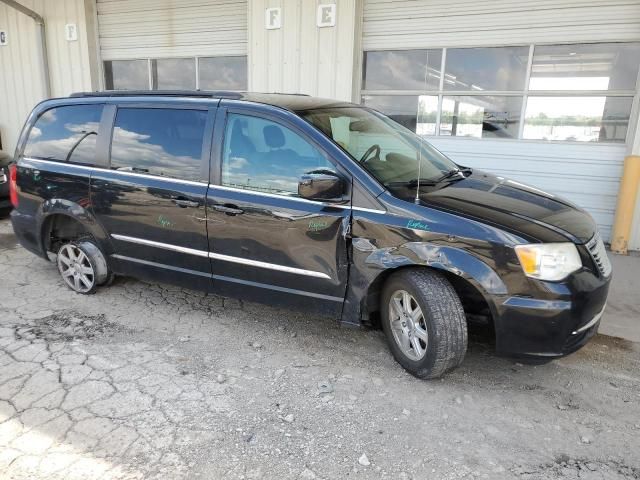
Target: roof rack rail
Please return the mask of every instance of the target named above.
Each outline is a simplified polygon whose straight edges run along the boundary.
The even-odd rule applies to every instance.
[[[225,98],[238,99],[242,98],[242,93],[235,91],[211,91],[189,90],[103,90],[105,91],[85,92],[76,92],[71,94],[70,97],[116,97],[139,96],[161,96],[184,97],[211,98]]]

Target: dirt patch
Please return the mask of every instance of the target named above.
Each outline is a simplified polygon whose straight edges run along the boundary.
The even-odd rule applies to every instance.
[[[16,338],[29,340],[38,339],[43,339],[49,342],[63,341],[68,342],[75,340],[86,339],[91,340],[98,336],[112,335],[118,333],[125,333],[126,328],[106,320],[104,314],[94,315],[88,315],[73,311],[61,311],[33,321],[31,325],[19,329],[16,333]]]
[[[511,469],[512,473],[523,479],[592,479],[615,480],[640,479],[640,469],[625,464],[624,462],[612,459],[608,460],[601,460],[581,458],[571,458],[567,455],[560,455],[553,462],[533,467],[523,467],[521,466]]]

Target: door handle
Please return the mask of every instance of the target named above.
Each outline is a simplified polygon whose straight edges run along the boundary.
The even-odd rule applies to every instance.
[[[192,201],[185,198],[174,198],[173,201],[178,207],[183,208],[192,207],[196,208],[200,206],[200,203],[196,201]]]
[[[234,205],[214,205],[212,208],[217,211],[220,212],[224,213],[228,215],[236,215],[243,214],[244,210],[241,209]]]

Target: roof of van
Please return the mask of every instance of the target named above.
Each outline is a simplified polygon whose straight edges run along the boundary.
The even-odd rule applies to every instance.
[[[72,93],[71,97],[75,98],[98,97],[159,97],[228,99],[252,102],[270,105],[294,111],[302,111],[323,108],[355,106],[355,104],[341,101],[316,97],[300,94],[266,93],[260,93],[229,91],[172,90],[108,90],[106,91]]]

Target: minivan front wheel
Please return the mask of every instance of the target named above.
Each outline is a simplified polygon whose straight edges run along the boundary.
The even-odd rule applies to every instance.
[[[395,359],[410,373],[422,379],[436,378],[459,365],[464,358],[467,347],[467,329],[466,318],[460,300],[452,286],[444,276],[437,272],[425,268],[403,270],[391,276],[386,283],[383,290],[381,309],[382,324]]]
[[[104,284],[109,278],[109,273],[107,263],[100,249],[92,242],[87,239],[63,244],[58,251],[57,256],[57,265],[60,273],[67,286],[75,292],[83,294],[90,294],[95,292],[97,286]]]

